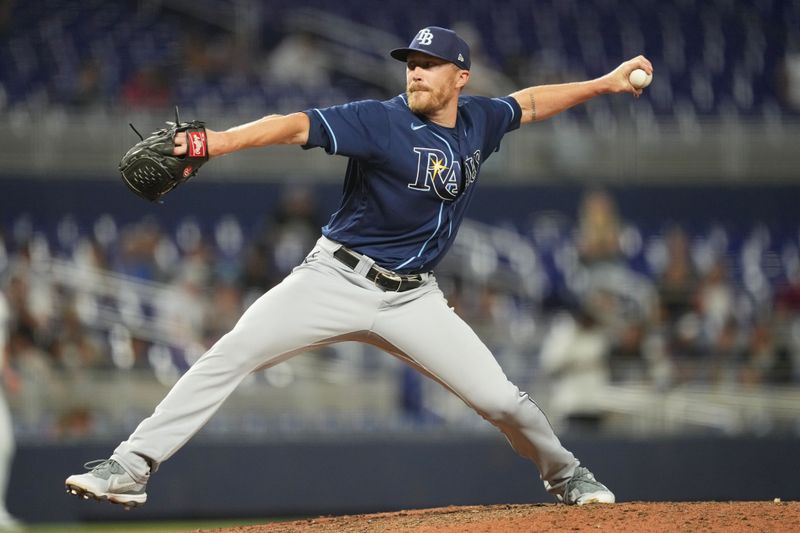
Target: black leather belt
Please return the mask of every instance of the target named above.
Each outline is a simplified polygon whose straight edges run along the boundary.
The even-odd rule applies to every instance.
[[[390,271],[380,270],[373,265],[366,274],[367,278],[385,291],[402,292],[420,287],[424,281],[422,276],[418,274],[406,275],[401,275]],[[355,270],[360,261],[359,257],[345,247],[341,247],[334,252],[333,256],[342,263],[351,269]]]

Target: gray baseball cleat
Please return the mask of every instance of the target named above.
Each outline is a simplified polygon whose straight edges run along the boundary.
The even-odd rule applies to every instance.
[[[587,468],[578,466],[575,470],[574,474],[567,483],[563,496],[558,496],[559,501],[569,505],[582,505],[592,503],[615,503],[615,497],[613,493],[601,483],[596,480],[594,476]]]
[[[112,459],[90,461],[83,466],[90,472],[73,475],[67,478],[65,483],[67,492],[85,499],[91,499],[124,505],[126,510],[143,505],[147,499],[147,495],[145,491],[146,483],[137,483],[128,472],[123,469],[121,465]]]

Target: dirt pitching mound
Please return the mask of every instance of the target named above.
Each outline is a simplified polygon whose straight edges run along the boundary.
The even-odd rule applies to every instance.
[[[325,517],[287,522],[212,530],[216,533],[395,532],[432,533],[560,532],[605,531],[639,533],[687,531],[762,532],[800,532],[800,502],[776,502],[633,502],[610,505],[591,505],[576,507],[552,504],[451,507],[364,515]]]

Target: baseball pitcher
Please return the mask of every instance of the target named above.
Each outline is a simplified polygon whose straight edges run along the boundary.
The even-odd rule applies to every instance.
[[[536,466],[546,490],[565,504],[612,503],[616,497],[561,443],[534,399],[511,383],[486,346],[449,306],[437,284],[434,269],[450,247],[475,192],[481,166],[499,147],[503,136],[523,125],[548,118],[603,93],[642,94],[627,78],[638,67],[652,74],[652,64],[642,56],[626,61],[610,73],[591,81],[531,87],[497,99],[461,95],[470,78],[470,47],[452,30],[432,26],[420,30],[407,47],[390,51],[392,57],[406,64],[406,92],[386,101],[362,101],[281,116],[274,115],[224,131],[207,130],[203,123],[173,124],[157,143],[143,141],[128,153],[120,168],[130,188],[153,201],[196,173],[197,163],[248,148],[284,144],[323,148],[328,153],[349,158],[340,206],[332,215],[314,249],[292,273],[245,311],[238,323],[189,369],[147,419],[107,459],[87,463],[88,472],[66,478],[68,493],[130,506],[143,505],[150,476],[200,429],[248,374],[277,364],[311,348],[341,341],[360,341],[380,347],[446,387],[504,434],[515,451]]]

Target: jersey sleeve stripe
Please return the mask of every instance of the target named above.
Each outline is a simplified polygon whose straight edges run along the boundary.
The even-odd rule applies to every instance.
[[[494,98],[492,99],[501,102],[507,106],[511,111],[511,121],[512,123],[515,119],[515,112],[513,106],[511,106],[511,104],[504,100],[500,98]]]
[[[331,138],[333,145],[333,150],[332,154],[337,154],[338,150],[338,145],[337,141],[336,136],[327,120],[321,112],[320,110],[316,108],[312,110],[317,113],[323,122]]]

